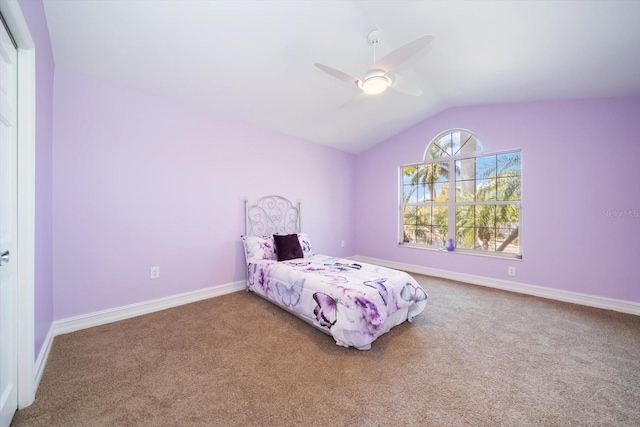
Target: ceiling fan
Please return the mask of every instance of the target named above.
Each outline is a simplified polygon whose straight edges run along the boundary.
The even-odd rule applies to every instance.
[[[376,62],[375,51],[377,45],[380,41],[380,30],[372,30],[367,37],[368,42],[374,47],[374,64],[367,72],[362,80],[356,78],[348,74],[323,64],[315,63],[316,67],[334,77],[349,84],[354,84],[363,92],[355,98],[368,95],[376,95],[382,93],[389,87],[399,92],[414,96],[419,96],[423,94],[422,89],[411,82],[392,72],[395,68],[412,57],[427,46],[434,38],[432,35],[424,35],[396,49]]]

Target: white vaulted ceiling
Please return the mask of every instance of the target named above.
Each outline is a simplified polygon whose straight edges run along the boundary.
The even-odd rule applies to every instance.
[[[353,153],[364,150],[446,108],[456,106],[553,99],[640,95],[640,1],[263,1],[171,0],[44,0],[56,66],[113,81],[274,130]],[[374,28],[382,31],[377,58],[426,33],[434,36],[430,51],[424,51],[399,67],[398,71],[424,89],[422,97],[412,97],[391,91],[339,108],[359,91],[314,67],[314,62],[322,63],[361,78],[373,62],[373,50],[366,40],[367,33]]]

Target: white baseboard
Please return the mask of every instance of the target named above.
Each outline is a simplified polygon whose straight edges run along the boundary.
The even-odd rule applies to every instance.
[[[146,314],[194,302],[211,298],[246,289],[246,281],[243,280],[226,284],[149,301],[129,305],[88,314],[65,319],[54,321],[52,326],[53,330],[53,336],[64,334]]]
[[[409,272],[458,281],[488,287],[555,300],[631,314],[640,316],[640,303],[626,301],[556,289],[485,277],[414,265],[356,255],[349,258],[354,260]]]
[[[52,323],[49,329],[41,348],[35,363],[35,379],[34,381],[35,385],[34,389],[37,390],[45,368],[51,349],[53,343],[54,335],[54,323]]]

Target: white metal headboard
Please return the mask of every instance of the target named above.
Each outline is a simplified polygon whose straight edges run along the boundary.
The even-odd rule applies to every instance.
[[[298,202],[297,207],[293,205],[291,201],[283,197],[274,195],[261,198],[253,205],[249,205],[248,199],[245,199],[245,236],[261,236],[277,234],[292,234],[301,232],[301,221],[300,216],[301,202]]]

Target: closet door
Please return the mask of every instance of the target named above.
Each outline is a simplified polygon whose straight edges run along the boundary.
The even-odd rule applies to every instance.
[[[2,19],[0,26],[0,427],[8,427],[17,408],[17,265],[16,261],[17,247],[17,50]]]

